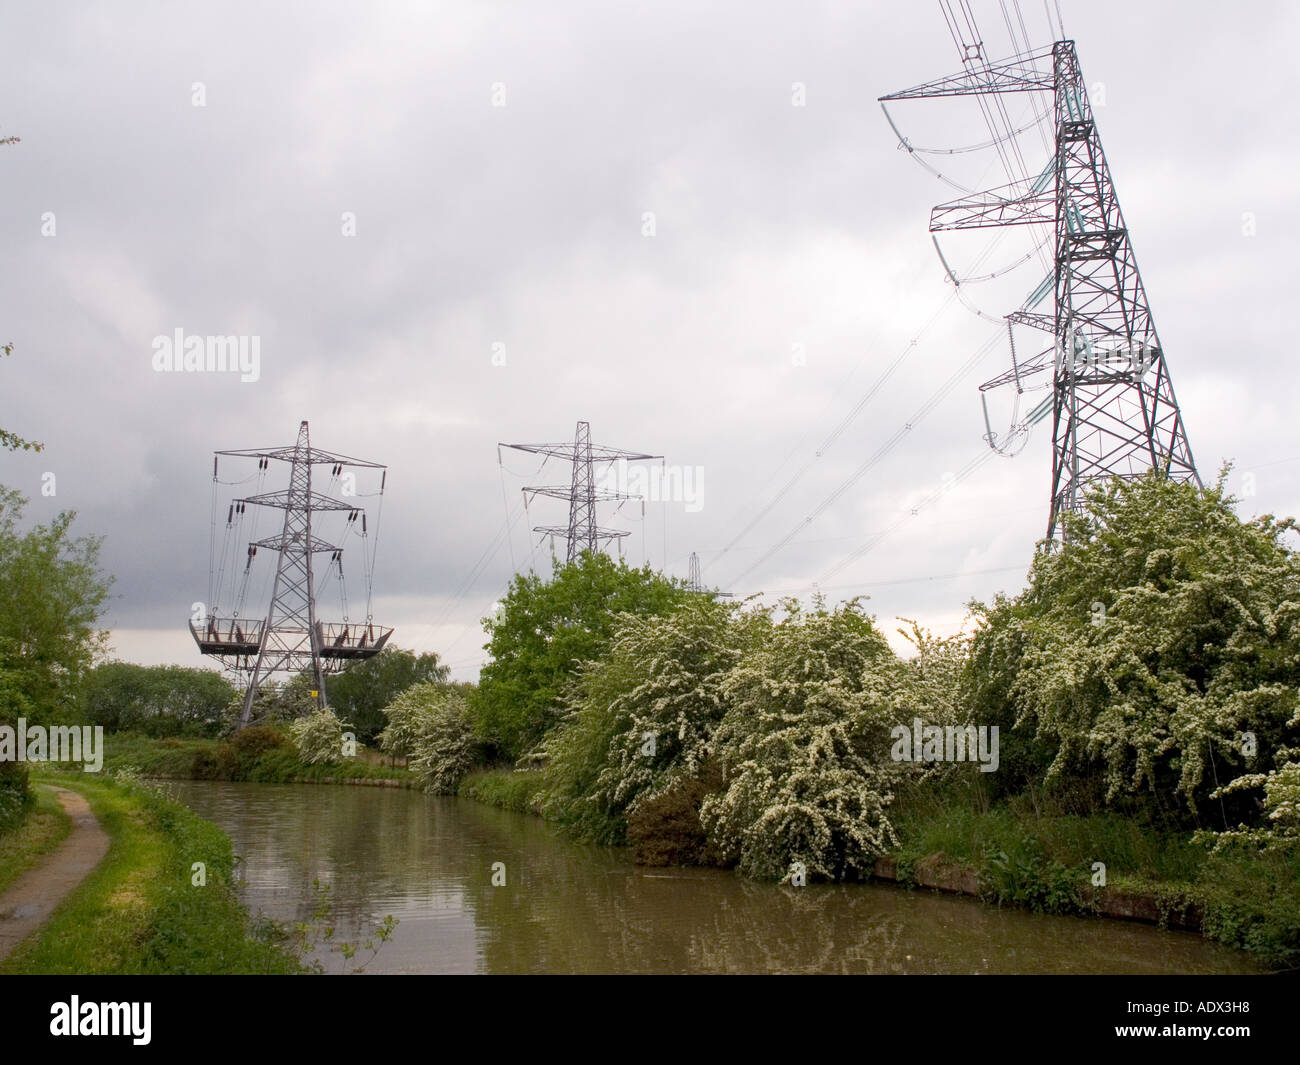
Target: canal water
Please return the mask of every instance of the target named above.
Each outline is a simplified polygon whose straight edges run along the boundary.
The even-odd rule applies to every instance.
[[[539,819],[460,799],[371,787],[245,784],[193,781],[176,784],[180,799],[230,834],[241,863],[243,900],[250,909],[280,920],[308,920],[314,904],[313,879],[330,884],[336,940],[356,942],[389,913],[401,923],[364,971],[374,973],[1192,973],[1259,971],[1250,957],[1185,933],[1094,918],[1051,917],[989,906],[970,899],[880,885],[811,885],[801,889],[750,882],[726,870],[639,868],[620,850],[575,844]],[[325,947],[315,955],[327,971],[343,971],[347,962]]]

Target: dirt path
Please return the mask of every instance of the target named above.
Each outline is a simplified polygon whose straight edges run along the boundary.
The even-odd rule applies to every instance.
[[[45,922],[56,907],[101,861],[109,848],[109,838],[80,794],[61,788],[53,788],[61,805],[73,822],[69,834],[56,850],[40,864],[21,875],[0,898],[0,961],[4,960],[22,941]]]

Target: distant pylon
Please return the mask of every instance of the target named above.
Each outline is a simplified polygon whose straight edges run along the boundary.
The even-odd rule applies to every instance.
[[[611,540],[620,540],[629,532],[598,526],[596,504],[601,501],[622,500],[640,497],[610,489],[596,487],[595,465],[621,460],[633,461],[663,458],[658,456],[592,444],[589,423],[585,421],[578,421],[573,443],[547,444],[497,444],[501,447],[570,460],[572,465],[570,485],[530,487],[522,489],[526,496],[542,495],[559,499],[567,499],[569,503],[569,521],[567,526],[541,526],[533,528],[534,532],[554,535],[561,534],[566,537],[566,562],[573,562],[583,550],[600,551],[603,544]]]
[[[698,554],[694,552],[689,555],[688,566],[688,570],[687,587],[689,591],[696,593],[700,593],[704,591]]]
[[[1054,269],[1006,321],[1050,333],[1053,344],[1029,358],[1017,362],[1012,334],[1012,369],[981,386],[981,392],[1012,383],[1022,395],[1026,380],[1043,371],[1052,372],[1052,396],[1027,414],[1007,438],[1019,436],[1052,412],[1054,448],[1048,540],[1057,534],[1062,513],[1078,509],[1088,483],[1114,475],[1131,479],[1155,468],[1171,479],[1200,484],[1166,362],[1101,143],[1073,41],[1067,40],[996,63],[985,62],[980,42],[963,40],[964,71],[881,99],[881,103],[930,97],[985,96],[1009,93],[1052,93],[1056,139],[1053,156],[1039,175],[936,206],[931,213],[930,232],[1040,223],[1054,228]],[[1048,314],[1034,308],[1054,292],[1055,308]],[[988,442],[1001,451],[990,427]]]

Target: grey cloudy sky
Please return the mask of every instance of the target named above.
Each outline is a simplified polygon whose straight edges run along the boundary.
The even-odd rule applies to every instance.
[[[695,550],[709,582],[740,593],[823,587],[836,598],[865,592],[884,623],[904,615],[953,632],[969,599],[1016,588],[1047,518],[1050,436],[1040,427],[1017,458],[990,460],[932,503],[917,506],[986,449],[977,384],[1007,367],[1004,341],[970,359],[998,330],[954,300],[926,231],[928,208],[954,194],[901,153],[875,98],[960,67],[937,5],[928,3],[560,3],[3,4],[0,135],[23,138],[0,152],[0,331],[16,352],[0,366],[0,425],[48,444],[43,454],[0,455],[0,481],[31,495],[30,518],[75,507],[82,531],[102,534],[116,593],[109,620],[118,654],[137,661],[199,663],[183,624],[207,589],[212,450],[289,443],[306,417],[317,445],[389,464],[374,612],[401,645],[440,651],[467,678],[482,658],[478,620],[532,553],[522,519],[468,580],[527,484],[565,482],[568,470],[514,453],[498,468],[496,442],[563,440],[586,418],[598,442],[664,454],[669,465],[703,468],[703,508],[651,503],[602,520],[629,529],[627,555],[682,576]],[[1294,5],[1094,1],[1061,5],[1094,96],[1102,135],[1202,475],[1233,458],[1243,512],[1300,513],[1300,445],[1292,441],[1297,392],[1286,342],[1297,228],[1291,43],[1300,27]],[[151,343],[175,331],[261,337],[261,379],[153,372]],[[915,143],[970,144],[988,138],[976,115],[930,100],[894,111]],[[994,318],[1012,309],[1043,275],[1033,259],[1009,277],[962,291]],[[968,370],[876,465],[805,526],[807,517],[965,365]],[[1000,4],[974,1],[990,53],[1011,52]],[[971,183],[1001,184],[989,152],[951,158]],[[906,349],[908,354],[819,458],[818,446]],[[1034,45],[1052,40],[1042,4],[1023,2]],[[808,469],[738,543],[737,536],[785,482]],[[563,523],[563,504],[537,501],[532,523]],[[1021,255],[1014,237],[984,260],[990,270]],[[847,566],[839,563],[885,528],[893,532]],[[982,249],[953,244],[952,258],[974,264]],[[56,474],[57,496],[40,495],[45,472]]]

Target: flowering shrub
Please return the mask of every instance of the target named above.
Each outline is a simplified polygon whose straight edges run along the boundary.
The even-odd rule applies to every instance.
[[[723,791],[704,797],[700,817],[714,847],[748,875],[790,881],[800,865],[808,877],[838,879],[868,876],[877,857],[897,841],[886,813],[900,770],[889,755],[889,729],[896,719],[895,701],[903,679],[901,666],[883,638],[855,600],[830,612],[801,613],[793,603],[790,616],[774,628],[766,643],[731,669],[722,686],[728,708],[715,737],[723,772]]]
[[[289,734],[295,745],[302,761],[309,764],[336,764],[343,761],[343,732],[346,727],[330,709],[321,709],[290,723],[288,727]]]
[[[543,746],[550,786],[547,805],[552,816],[587,825],[592,836],[619,832],[625,814],[683,781],[701,779],[711,752],[712,735],[725,710],[721,684],[730,669],[759,644],[770,625],[766,611],[745,611],[698,594],[669,614],[658,616],[621,615],[608,652],[600,661],[585,663],[578,684],[569,692],[567,717]]]
[[[1203,490],[1150,476],[1091,489],[1083,511],[1065,514],[1066,547],[1035,558],[1028,589],[1014,600],[1000,599],[991,608],[980,606],[968,684],[972,701],[994,722],[1004,716],[1034,748],[1026,774],[1052,783],[1070,776],[1098,781],[1107,802],[1128,795],[1162,810],[1161,795],[1179,795],[1189,816],[1213,788],[1247,771],[1257,751],[1256,769],[1278,768],[1280,752],[1292,737],[1300,669],[1300,559],[1281,539],[1295,525],[1266,516],[1242,522],[1223,489],[1226,469],[1216,486]],[[1224,791],[1238,802],[1234,815],[1249,812],[1247,797]]]
[[[411,686],[383,709],[389,723],[380,735],[380,748],[392,754],[409,756],[408,767],[423,788],[440,793],[452,793],[461,779],[474,766],[475,742],[472,717],[466,700],[462,693],[437,682],[429,682]]]

